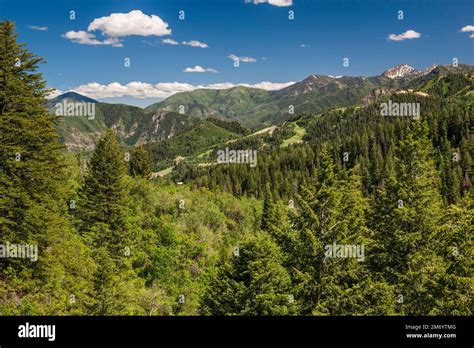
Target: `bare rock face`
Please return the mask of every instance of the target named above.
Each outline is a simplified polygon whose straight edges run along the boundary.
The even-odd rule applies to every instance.
[[[429,73],[438,67],[438,65],[434,64],[424,70],[423,73],[423,74],[427,74]]]
[[[383,76],[393,79],[395,78],[399,78],[417,74],[418,72],[416,69],[406,64],[402,64],[391,68],[387,70],[383,73]]]
[[[389,89],[385,88],[378,88],[376,89],[375,89],[370,93],[362,98],[362,102],[365,106],[366,105],[370,103],[377,98],[381,96],[383,96],[392,93],[393,91]]]

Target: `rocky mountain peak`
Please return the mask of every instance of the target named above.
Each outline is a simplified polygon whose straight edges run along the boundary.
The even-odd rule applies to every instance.
[[[417,70],[414,68],[406,64],[402,64],[391,68],[387,70],[383,73],[383,76],[393,79],[394,78],[404,77],[410,75],[416,74]]]

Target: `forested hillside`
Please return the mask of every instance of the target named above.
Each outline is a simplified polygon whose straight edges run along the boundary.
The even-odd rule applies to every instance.
[[[332,101],[320,109],[311,111],[310,102],[304,112],[273,119],[273,125],[253,133],[239,123],[217,118],[200,120],[174,113],[159,114],[168,131],[155,140],[156,119],[137,129],[134,122],[145,114],[128,106],[101,104],[97,118],[101,128],[91,153],[66,152],[58,129],[65,120],[51,114],[46,105],[47,86],[37,68],[43,60],[18,43],[12,22],[0,22],[0,245],[14,244],[38,246],[37,260],[13,256],[0,258],[0,315],[473,315],[472,263],[473,209],[472,191],[473,163],[473,76],[471,68],[436,70],[410,81],[410,86],[380,78],[395,90],[376,96],[366,104]],[[258,151],[256,167],[243,163],[218,163],[218,152],[225,148]],[[387,102],[420,104],[420,117],[380,116],[380,105]],[[239,89],[227,92],[252,103],[263,96]],[[153,173],[169,166],[174,171],[160,179]],[[357,101],[370,90],[357,90]],[[74,127],[90,126],[84,118]]]
[[[161,110],[176,112],[181,108],[187,114],[201,118],[217,116],[227,119],[236,120],[248,127],[254,129],[287,121],[292,114],[311,113],[318,114],[334,108],[346,107],[354,105],[362,105],[373,100],[375,96],[388,94],[401,89],[410,89],[425,85],[427,81],[433,81],[451,74],[459,75],[473,73],[473,67],[466,65],[460,64],[454,67],[434,65],[423,71],[415,71],[392,79],[386,72],[379,76],[368,77],[334,76],[311,75],[305,79],[280,90],[268,91],[241,86],[222,90],[208,90],[200,89],[190,92],[177,93],[163,101],[149,106],[145,110],[154,112]]]
[[[414,93],[408,94],[398,94],[390,96],[392,101],[402,103],[419,103],[422,111],[421,120],[417,121],[407,117],[380,117],[379,104],[387,101],[389,97],[385,97],[364,108],[336,110],[317,115],[304,114],[294,118],[293,122],[305,129],[304,144],[297,146],[266,151],[262,149],[257,168],[251,168],[235,164],[226,166],[215,166],[204,169],[190,171],[185,179],[192,179],[200,186],[217,187],[221,186],[236,194],[247,193],[252,196],[256,191],[261,196],[267,182],[271,182],[273,191],[277,196],[289,199],[298,189],[299,184],[305,184],[317,175],[320,149],[323,144],[330,144],[332,157],[341,171],[359,165],[363,178],[363,188],[365,193],[373,193],[382,186],[390,174],[393,166],[395,150],[414,126],[420,123],[427,128],[427,136],[432,147],[431,152],[436,167],[441,173],[442,185],[445,199],[450,203],[457,203],[462,194],[471,187],[469,179],[473,173],[471,156],[474,145],[470,136],[473,116],[472,105],[467,103],[473,87],[472,76],[464,95],[442,98],[434,95],[420,96]],[[252,186],[244,186],[245,183],[253,182]],[[264,148],[264,142],[259,145]]]
[[[148,142],[166,139],[173,136],[194,126],[200,120],[180,113],[163,111],[151,113],[141,108],[124,104],[115,104],[101,103],[74,92],[69,92],[45,101],[49,114],[63,116],[56,126],[61,136],[61,140],[69,151],[77,152],[81,151],[88,152],[94,149],[95,144],[109,127],[116,131],[119,142],[124,146],[128,148]],[[58,109],[63,105],[67,106],[76,105],[75,103],[87,105],[94,104],[93,112],[85,117],[66,113],[58,113]]]

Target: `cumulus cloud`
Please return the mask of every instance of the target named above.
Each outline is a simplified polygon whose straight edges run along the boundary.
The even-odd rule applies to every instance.
[[[83,31],[70,31],[62,35],[62,37],[66,38],[74,42],[79,44],[92,45],[110,45],[114,47],[123,47],[123,45],[118,38],[107,38],[101,41],[101,40],[96,39],[94,34]]]
[[[33,30],[42,31],[47,31],[48,29],[48,27],[46,26],[39,26],[29,25],[28,28]]]
[[[292,4],[293,0],[246,0],[246,2],[251,2],[255,4],[256,5],[264,3],[268,3],[270,5],[281,7],[292,6]]]
[[[147,15],[139,10],[133,10],[128,13],[113,13],[108,16],[94,19],[88,26],[88,31],[101,31],[103,35],[111,37],[122,37],[135,35],[138,36],[163,36],[171,34],[171,30],[166,22],[163,21],[159,16],[153,15]]]
[[[242,56],[238,56],[233,54],[229,54],[228,57],[230,59],[234,61],[238,61],[247,63],[250,62],[254,62],[258,61],[254,58]]]
[[[301,43],[300,48],[306,48],[311,47],[307,44],[302,44]]]
[[[470,38],[474,38],[474,33],[469,36]]]
[[[183,70],[183,72],[193,73],[193,72],[197,73],[201,73],[208,72],[217,73],[217,70],[210,68],[204,68],[201,66],[197,65],[194,67],[189,67]]]
[[[388,38],[389,40],[394,41],[401,41],[409,39],[416,39],[420,37],[422,35],[421,34],[413,30],[409,30],[401,34],[390,34]]]
[[[135,81],[125,85],[115,82],[108,84],[101,84],[94,82],[78,86],[73,89],[76,92],[95,99],[101,99],[128,96],[138,98],[146,98],[155,97],[166,98],[174,94],[181,92],[188,92],[197,89],[227,89],[237,86],[241,86],[264,89],[265,90],[279,90],[295,83],[296,82],[276,83],[265,81],[253,84],[236,84],[227,82],[214,84],[202,85],[194,85],[186,83],[175,82],[169,83],[161,83],[153,84]]]
[[[163,39],[162,42],[164,44],[175,45],[179,45],[179,42],[176,41],[172,39],[166,38],[168,39]]]
[[[127,13],[113,13],[107,16],[94,19],[89,25],[86,31],[69,31],[61,36],[76,43],[90,45],[110,45],[113,47],[124,47],[120,38],[133,35],[138,36],[163,36],[171,34],[171,30],[166,22],[163,21],[159,16],[153,15],[147,15],[139,10],[134,10]],[[105,37],[103,40],[97,39],[93,32],[98,31]]]
[[[474,31],[474,25],[468,25],[464,26],[462,29],[461,27],[461,32],[470,32]]]

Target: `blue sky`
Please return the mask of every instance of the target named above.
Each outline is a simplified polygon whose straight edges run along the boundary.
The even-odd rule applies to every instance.
[[[220,88],[237,84],[247,84],[270,89],[279,88],[289,82],[302,80],[311,74],[366,76],[378,75],[391,66],[404,63],[421,70],[433,64],[450,64],[455,56],[461,63],[474,64],[474,6],[471,0],[412,0],[408,1],[374,0],[252,0],[133,0],[51,0],[45,1],[23,0],[0,0],[0,20],[9,19],[15,21],[21,42],[25,42],[32,51],[48,61],[41,69],[50,87],[63,91],[74,89],[101,100],[145,105],[176,92],[201,87],[216,86]],[[241,57],[236,68],[230,55]],[[349,67],[342,66],[344,57],[349,58]],[[124,67],[124,58],[130,58],[130,67]],[[173,40],[174,45],[162,43],[164,39]],[[70,19],[70,10],[75,11],[75,20]],[[294,20],[289,20],[289,11],[294,11]],[[180,10],[184,11],[184,21],[179,18]],[[403,11],[403,20],[398,19],[399,10]],[[196,70],[205,72],[184,72]]]

